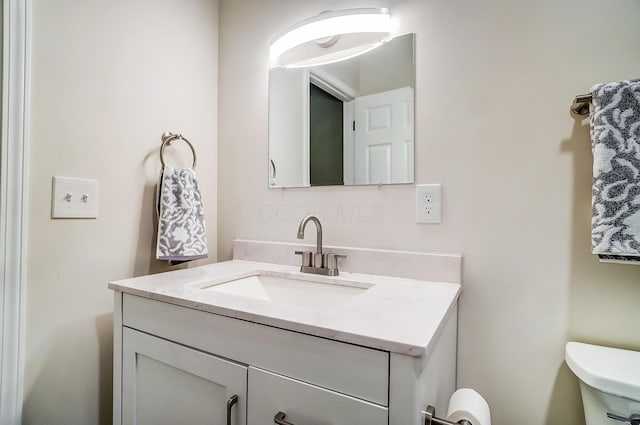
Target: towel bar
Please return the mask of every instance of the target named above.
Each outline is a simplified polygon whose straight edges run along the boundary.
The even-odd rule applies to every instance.
[[[187,143],[191,150],[193,155],[193,163],[192,168],[196,169],[197,157],[196,152],[193,145],[184,137],[180,134],[173,133],[169,132],[164,132],[161,137],[163,142],[162,143],[160,151],[160,159],[163,169],[165,166],[164,158],[163,158],[165,147],[169,145],[176,140],[182,140]]]
[[[589,105],[592,100],[592,94],[590,93],[576,96],[570,108],[571,112],[572,112],[578,115],[585,116],[589,114]]]

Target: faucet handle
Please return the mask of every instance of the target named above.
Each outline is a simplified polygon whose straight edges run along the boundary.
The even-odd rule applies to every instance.
[[[302,259],[302,261],[301,265],[304,266],[312,266],[312,252],[310,251],[295,251],[296,256],[297,255],[301,255]]]
[[[329,253],[331,254],[327,254],[327,262],[326,267],[329,269],[338,270],[338,258],[345,258],[348,256],[344,255],[337,254],[333,254]]]

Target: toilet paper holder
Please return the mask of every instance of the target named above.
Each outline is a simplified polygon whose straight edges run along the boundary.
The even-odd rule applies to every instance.
[[[465,420],[459,421],[461,422],[456,423],[442,419],[436,417],[435,408],[429,404],[426,409],[420,412],[425,415],[425,420],[424,425],[473,425],[470,421]]]

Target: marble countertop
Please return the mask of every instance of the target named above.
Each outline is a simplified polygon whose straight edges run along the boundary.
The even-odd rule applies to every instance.
[[[333,284],[373,286],[345,302],[329,305],[321,309],[291,305],[203,289],[219,283],[255,274],[285,275],[303,280],[316,279],[315,275],[300,273],[299,267],[243,260],[232,260],[226,262],[111,282],[109,288],[117,291],[229,317],[340,341],[412,356],[428,355],[434,345],[447,317],[454,309],[461,287],[458,283],[435,282],[357,273],[342,272],[336,277],[318,277]]]

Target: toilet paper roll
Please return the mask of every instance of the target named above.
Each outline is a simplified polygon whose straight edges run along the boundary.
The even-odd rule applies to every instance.
[[[473,389],[463,388],[454,392],[450,399],[448,408],[447,419],[452,422],[457,423],[463,420],[467,420],[473,425],[491,425],[491,421],[489,405],[483,397]]]

